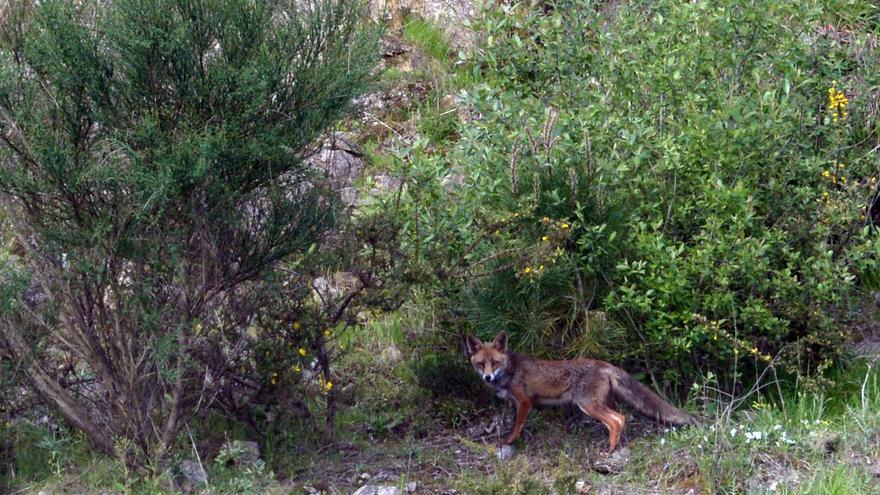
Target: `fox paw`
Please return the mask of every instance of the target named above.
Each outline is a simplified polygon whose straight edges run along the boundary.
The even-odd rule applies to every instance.
[[[503,445],[498,449],[497,456],[498,460],[506,460],[514,456],[514,449],[512,445]]]

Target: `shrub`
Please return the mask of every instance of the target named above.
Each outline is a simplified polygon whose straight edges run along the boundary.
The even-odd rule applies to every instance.
[[[657,383],[685,392],[688,380],[712,370],[729,390],[745,378],[752,382],[772,360],[790,376],[804,372],[818,378],[839,357],[847,340],[846,328],[858,315],[862,285],[877,275],[880,245],[866,208],[877,195],[877,169],[869,157],[876,132],[877,52],[860,48],[869,41],[847,21],[829,26],[837,7],[821,2],[743,4],[738,2],[634,2],[609,14],[592,1],[556,1],[544,12],[531,12],[514,5],[491,8],[481,26],[488,43],[474,54],[487,82],[473,87],[465,95],[477,119],[459,127],[459,140],[440,156],[419,142],[403,153],[410,187],[400,215],[414,266],[430,266],[439,288],[459,297],[451,304],[466,311],[480,337],[508,328],[515,348],[551,355],[598,355],[652,374]],[[450,174],[464,174],[464,186],[449,183]],[[871,11],[863,1],[852,12]]]
[[[271,309],[281,280],[275,271],[280,260],[303,259],[334,223],[334,198],[312,179],[301,153],[344,112],[352,97],[362,90],[374,60],[377,32],[361,22],[361,3],[345,0],[304,2],[98,0],[81,2],[15,2],[4,12],[0,52],[0,197],[21,255],[10,278],[18,283],[4,284],[0,338],[28,375],[36,391],[102,451],[119,456],[138,469],[159,467],[184,420],[235,388],[262,390],[261,384],[235,378],[235,369],[249,358],[256,311]],[[67,374],[88,378],[98,385],[77,389],[65,386]],[[310,293],[302,284],[286,294],[301,299]],[[59,377],[56,371],[59,358],[70,364]],[[282,318],[294,322],[298,304]],[[298,346],[314,345],[304,337],[296,341]]]

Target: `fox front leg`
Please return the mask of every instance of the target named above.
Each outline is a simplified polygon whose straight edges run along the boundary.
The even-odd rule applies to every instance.
[[[520,397],[514,396],[514,401],[516,405],[516,418],[514,427],[510,434],[505,441],[503,445],[512,445],[514,441],[518,438],[521,433],[522,428],[532,406],[531,400],[526,397]]]

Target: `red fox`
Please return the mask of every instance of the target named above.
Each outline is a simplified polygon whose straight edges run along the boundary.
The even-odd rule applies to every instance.
[[[494,390],[500,398],[513,401],[517,409],[514,428],[503,444],[510,445],[519,437],[526,418],[533,404],[548,405],[575,404],[581,411],[603,423],[609,431],[609,452],[616,450],[625,422],[625,417],[610,407],[612,398],[630,405],[638,412],[659,422],[677,425],[688,425],[697,423],[694,418],[672,406],[620,368],[603,361],[590,359],[564,360],[544,360],[507,351],[507,334],[501,331],[491,343],[484,343],[469,334],[466,340],[468,353],[475,370]]]

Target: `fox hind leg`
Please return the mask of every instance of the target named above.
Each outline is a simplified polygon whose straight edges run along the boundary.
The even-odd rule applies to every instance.
[[[594,418],[604,424],[609,432],[609,444],[608,453],[613,452],[616,448],[619,442],[620,435],[623,431],[625,423],[625,416],[612,409],[605,404],[589,401],[582,401],[577,403],[582,412]]]

